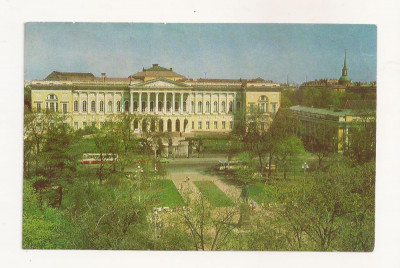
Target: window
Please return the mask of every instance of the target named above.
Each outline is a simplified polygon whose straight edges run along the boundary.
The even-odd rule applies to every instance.
[[[134,111],[138,111],[138,105],[137,101],[134,101],[133,105],[134,107],[133,106],[134,110]]]
[[[87,112],[87,103],[88,102],[84,101],[82,103],[82,110],[83,112]]]
[[[175,102],[175,108],[174,106],[176,112],[177,110],[178,112],[179,108],[178,102]]]
[[[39,113],[41,110],[41,103],[36,103],[36,109]]]
[[[187,110],[187,104],[184,100],[183,105],[183,112],[186,112]]]
[[[146,103],[144,100],[142,103],[142,112],[145,112],[146,108]]]
[[[202,127],[202,121],[198,121],[198,129],[200,129],[201,131]]]
[[[226,111],[226,106],[225,101],[222,101],[221,105],[222,105],[221,111],[222,110],[221,112],[225,113]]]
[[[158,103],[158,110],[160,113],[163,109],[163,104],[160,100]]]
[[[74,112],[78,112],[78,101],[74,101]]]
[[[104,112],[104,101],[100,101],[100,112]]]
[[[229,111],[230,113],[233,112],[233,103],[231,100],[229,103]]]
[[[218,112],[218,103],[216,100],[214,103],[214,107],[213,111],[214,113]]]
[[[86,122],[83,122],[82,125],[83,128],[86,128],[87,124]]]
[[[195,111],[195,104],[192,100],[191,105],[191,113],[194,113]]]
[[[214,129],[218,129],[218,121],[214,121]]]
[[[55,110],[55,104],[56,103],[53,102],[49,103],[50,107],[50,111],[54,112]]]
[[[264,107],[264,103],[260,103],[258,104],[259,108],[258,106],[260,112],[263,113],[265,112],[264,109],[265,111]]]
[[[121,102],[119,101],[117,101],[117,112],[121,112]]]
[[[200,100],[198,103],[198,112],[201,113],[202,113],[202,109],[203,111],[202,107],[202,103]]]
[[[108,111],[109,113],[113,112],[113,105],[112,101],[109,101],[108,104]]]
[[[74,129],[77,130],[78,128],[78,122],[74,122]]]
[[[232,129],[233,129],[233,121],[230,121],[229,124],[229,128]]]
[[[210,113],[210,103],[208,100],[206,103],[206,113]]]
[[[226,122],[224,121],[222,121],[222,129],[226,129]]]
[[[47,96],[47,99],[50,100],[57,100],[57,97],[53,94],[51,94]]]
[[[95,101],[91,101],[91,112],[95,112],[96,108],[96,104]]]
[[[150,103],[150,111],[153,112],[154,110],[154,103],[152,100]]]
[[[206,121],[206,129],[210,129],[210,122],[208,121]]]
[[[238,100],[237,105],[237,110],[240,110],[241,106],[240,107],[241,104]]]
[[[170,108],[170,103],[171,102],[167,101],[167,105],[166,109],[167,107],[167,112],[169,112],[171,107]]]
[[[129,112],[129,101],[125,101],[124,107],[125,106],[124,108],[125,112]]]
[[[196,122],[192,121],[192,129],[194,129],[195,123]]]
[[[63,103],[63,112],[64,114],[68,112],[67,109],[67,103]]]
[[[250,103],[250,112],[253,113],[254,111],[254,103]]]
[[[276,113],[276,103],[273,103],[272,106],[272,113]]]

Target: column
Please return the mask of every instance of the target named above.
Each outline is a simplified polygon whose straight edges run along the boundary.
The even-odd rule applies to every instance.
[[[164,115],[166,112],[166,110],[167,106],[166,108],[167,104],[167,93],[166,92],[162,93],[164,94],[164,98],[163,109]]]
[[[172,106],[172,114],[174,114],[175,106],[175,92],[173,92],[172,95],[173,96],[172,103],[171,108]]]
[[[99,98],[98,97],[99,93],[97,91],[96,94],[96,98],[95,111],[96,115],[99,111]]]
[[[195,92],[194,97],[194,114],[197,114],[197,92]]]
[[[158,92],[154,93],[156,94],[156,106],[155,104],[156,110],[156,114],[158,114],[159,107],[158,104],[159,101],[158,100],[159,93]],[[157,123],[156,125],[158,125]]]
[[[133,92],[130,92],[130,112],[132,115],[133,111]],[[125,105],[123,104],[122,104],[123,106]]]
[[[192,112],[192,104],[191,97],[191,93],[189,93],[188,96],[189,109],[188,113],[191,114]]]
[[[141,96],[142,98],[142,92],[139,92],[139,113],[143,112],[142,111],[142,101]]]
[[[113,113],[116,114],[116,101],[114,100],[116,100],[115,96],[115,92],[113,92]]]
[[[228,93],[226,93],[226,97],[225,95],[226,99],[225,104],[225,114],[228,114],[229,110],[228,95]]]
[[[203,91],[202,96],[202,114],[205,114],[206,103],[205,102],[205,94]]]
[[[220,114],[220,93],[218,93],[218,102],[217,109],[218,107],[217,113]]]
[[[82,109],[81,104],[82,106],[81,101],[81,95],[79,91],[78,94],[78,111],[80,114]]]
[[[147,92],[147,110],[150,115],[150,92]]]
[[[181,93],[180,94],[180,104],[181,102],[180,109],[180,114],[184,113],[183,112],[183,95],[185,94]]]
[[[233,114],[237,113],[236,112],[237,107],[236,106],[237,101],[236,100],[236,92],[234,93],[233,104]]]

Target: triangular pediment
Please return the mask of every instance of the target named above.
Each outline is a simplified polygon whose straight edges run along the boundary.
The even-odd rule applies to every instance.
[[[133,85],[132,86],[132,87],[139,88],[179,88],[186,87],[188,86],[184,84],[179,82],[172,81],[167,79],[159,78],[160,79],[156,79],[149,81]]]

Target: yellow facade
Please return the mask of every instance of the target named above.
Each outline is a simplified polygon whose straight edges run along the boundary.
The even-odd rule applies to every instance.
[[[125,84],[110,82],[105,79],[102,83],[96,82],[53,81],[41,80],[32,82],[32,110],[45,109],[57,111],[68,115],[67,122],[75,129],[80,129],[89,126],[99,127],[109,119],[124,113],[153,116],[157,122],[149,122],[147,127],[155,131],[190,133],[195,132],[218,133],[225,133],[231,131],[234,127],[235,116],[242,111],[250,112],[250,107],[264,105],[264,114],[270,115],[278,111],[280,104],[280,93],[278,89],[264,88],[258,88],[249,90],[244,86],[235,85],[231,86],[221,85],[215,80],[207,86],[196,86],[191,82],[176,82],[177,78],[153,77],[144,77],[142,81],[135,80]],[[142,132],[143,122],[134,122],[132,128],[138,133]]]

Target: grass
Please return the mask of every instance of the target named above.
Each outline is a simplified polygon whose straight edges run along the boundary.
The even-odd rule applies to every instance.
[[[184,205],[184,201],[175,186],[171,180],[157,180],[153,181],[152,186],[148,193],[149,194],[149,198],[154,202],[153,206],[164,206],[169,207],[182,206]]]
[[[212,206],[219,207],[233,206],[234,204],[231,199],[227,196],[211,181],[194,181],[195,185],[208,200]]]
[[[259,204],[264,203],[264,202],[266,198],[266,193],[264,190],[264,185],[250,185],[249,188],[249,195],[250,199],[254,200],[255,202]]]

